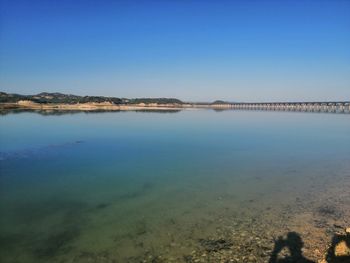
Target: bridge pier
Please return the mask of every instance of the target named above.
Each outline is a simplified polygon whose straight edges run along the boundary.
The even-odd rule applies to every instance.
[[[214,108],[218,108],[222,109],[229,108],[234,109],[255,110],[259,110],[282,111],[290,111],[319,112],[342,113],[350,113],[350,104],[349,100],[344,102],[287,102],[265,103],[230,103],[216,104],[210,105]]]

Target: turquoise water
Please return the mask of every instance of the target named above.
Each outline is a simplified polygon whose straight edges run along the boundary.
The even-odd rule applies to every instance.
[[[244,262],[241,257],[250,256],[255,258],[253,262],[266,262],[273,245],[273,238],[293,230],[301,235],[306,245],[305,254],[310,257],[319,257],[306,246],[322,250],[332,235],[332,225],[349,225],[350,115],[284,112],[186,110],[171,113],[144,112],[84,113],[53,115],[43,115],[32,113],[7,114],[0,117],[0,198],[0,250],[1,262],[196,262],[214,262],[221,257]],[[224,238],[232,243],[231,249],[211,251],[202,240],[215,240]],[[321,213],[324,205],[332,208],[333,213]],[[263,246],[255,247],[260,241],[264,243],[266,254],[261,252]]]

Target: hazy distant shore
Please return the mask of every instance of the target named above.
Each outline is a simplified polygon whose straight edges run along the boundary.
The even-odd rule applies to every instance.
[[[116,97],[94,96],[81,96],[69,94],[43,92],[35,95],[30,95],[12,94],[4,92],[0,92],[0,111],[14,110],[71,111],[83,111],[87,112],[96,111],[152,111],[156,110],[159,111],[178,110],[194,108],[208,108],[216,110],[222,110],[229,109],[287,111],[318,112],[343,113],[350,113],[350,101],[302,102],[233,102],[218,100],[211,102],[185,102],[175,98],[132,98],[132,99]]]
[[[146,104],[144,103],[124,105],[122,104],[117,105],[110,103],[87,103],[65,104],[45,104],[37,103],[29,101],[20,101],[15,103],[0,103],[0,109],[4,110],[9,109],[17,109],[40,110],[68,110],[91,111],[99,110],[118,111],[122,111],[145,110],[177,110],[189,108],[209,108],[210,105],[180,104],[160,104],[154,103]]]

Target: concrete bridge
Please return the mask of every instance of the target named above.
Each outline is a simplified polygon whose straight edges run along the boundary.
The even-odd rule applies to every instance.
[[[284,111],[290,111],[313,112],[319,112],[342,113],[350,113],[350,101],[344,101],[340,102],[280,102],[258,103],[220,103],[210,105],[215,109],[234,109],[255,110],[261,110]]]

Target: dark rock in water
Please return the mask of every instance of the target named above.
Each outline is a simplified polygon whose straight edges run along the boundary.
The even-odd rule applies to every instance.
[[[103,209],[109,206],[109,204],[107,203],[101,203],[97,205],[96,208],[97,209]]]
[[[343,229],[343,227],[339,225],[335,224],[333,224],[333,227],[337,229]]]
[[[143,182],[142,189],[144,189],[145,190],[153,188],[153,184],[149,182],[145,182],[144,184]]]
[[[78,201],[73,200],[53,199],[37,202],[24,202],[18,205],[15,211],[17,219],[19,223],[40,223],[49,217],[57,215],[63,215],[64,219],[64,223],[69,225],[78,223],[81,224],[87,210],[88,206],[86,203]]]
[[[183,255],[184,262],[188,263],[192,263],[194,261],[192,256],[190,255],[185,255],[184,257]]]
[[[340,217],[342,213],[335,207],[333,206],[327,205],[323,205],[317,209],[318,214],[325,217]]]
[[[115,259],[112,259],[110,255],[107,251],[93,252],[86,251],[82,251],[82,252],[74,257],[72,263],[90,262],[93,263],[116,263]]]
[[[200,244],[204,247],[207,252],[216,252],[220,250],[226,249],[230,249],[231,248],[233,244],[232,242],[221,238],[221,239],[214,240],[208,239],[201,239],[199,240]]]
[[[143,235],[147,233],[147,226],[145,220],[141,220],[137,222],[136,221],[135,228],[135,234],[138,236]]]
[[[324,228],[328,227],[327,221],[320,219],[321,220],[315,219],[314,222],[315,227],[320,228]]]
[[[3,255],[5,252],[9,251],[23,242],[25,235],[21,234],[13,234],[15,233],[7,234],[1,233],[0,236],[0,255]],[[0,257],[1,260],[1,256]]]
[[[70,243],[78,237],[80,233],[79,229],[77,227],[73,227],[62,231],[63,232],[56,233],[49,236],[42,244],[40,248],[36,249],[35,254],[40,258],[49,258],[54,256],[61,252],[61,253],[65,253],[71,249]]]
[[[335,209],[333,207],[327,206],[322,206],[318,208],[318,212],[321,214],[335,214]]]

